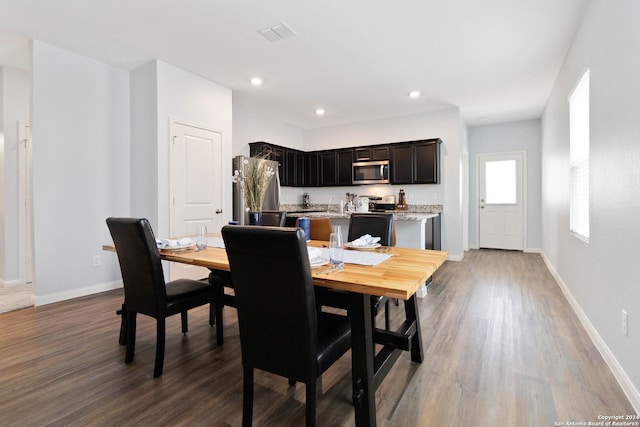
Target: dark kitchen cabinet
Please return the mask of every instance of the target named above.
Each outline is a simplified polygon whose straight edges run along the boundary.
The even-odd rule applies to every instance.
[[[319,186],[319,162],[317,153],[305,153],[303,156],[304,161],[303,172],[304,179],[303,180],[303,186]]]
[[[372,160],[389,160],[390,158],[390,147],[388,146],[372,146],[371,149]]]
[[[250,143],[250,156],[256,156],[268,154],[268,159],[277,161],[280,165],[278,170],[281,186],[333,186],[338,185],[345,186],[352,185],[352,162],[360,161],[390,160],[390,178],[391,184],[440,184],[440,139],[423,140],[402,142],[342,149],[307,152],[279,146],[265,142],[258,142]]]
[[[298,154],[296,151],[288,150],[284,152],[284,156],[285,160],[283,165],[280,166],[284,168],[284,180],[281,181],[282,185],[293,186],[297,186],[297,164]]]
[[[353,152],[352,148],[347,150],[338,150],[336,154],[337,185],[352,185],[352,174]]]
[[[435,184],[440,182],[439,172],[440,144],[432,141],[428,141],[426,142],[418,142],[413,145],[414,165],[414,178],[413,183],[420,184]]]
[[[357,147],[353,149],[353,162],[364,161],[386,160],[390,159],[389,146],[385,145],[381,145],[379,146],[375,146]]]
[[[391,146],[390,155],[391,153],[391,184],[409,184],[413,183],[413,146],[410,144],[399,144]]]
[[[328,151],[319,153],[320,171],[319,173],[320,179],[319,186],[329,186],[336,185],[337,178],[336,161],[336,151]]]
[[[353,162],[372,160],[371,147],[357,147],[353,149]]]

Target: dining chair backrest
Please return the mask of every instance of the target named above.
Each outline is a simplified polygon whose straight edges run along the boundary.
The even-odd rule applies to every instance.
[[[301,381],[317,377],[316,359],[317,345],[317,317],[314,292],[304,232],[299,228],[276,227],[225,226],[222,231],[229,262],[237,306],[243,364]]]
[[[332,225],[328,217],[324,217],[320,218],[310,218],[310,240],[318,240],[329,241],[329,237],[332,229]]]
[[[287,211],[274,211],[266,210],[262,212],[262,226],[275,226],[284,227],[285,225]]]
[[[395,246],[394,235],[394,229],[393,214],[389,213],[352,213],[350,219],[348,237],[348,241],[350,242],[366,234],[376,237],[380,237],[380,244],[384,246]]]
[[[112,218],[107,219],[107,224],[114,242],[121,270],[124,287],[125,299],[125,304],[128,310],[137,312],[154,317],[161,316],[166,305],[166,292],[164,276],[160,256],[155,237],[150,224],[147,219],[129,218]]]

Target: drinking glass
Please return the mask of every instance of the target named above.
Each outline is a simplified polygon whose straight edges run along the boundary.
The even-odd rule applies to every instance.
[[[196,244],[197,250],[202,250],[206,248],[207,246],[207,229],[206,225],[197,225],[196,228]]]
[[[343,262],[343,242],[341,228],[340,226],[332,226],[332,231],[330,235],[329,254],[330,259],[330,263],[334,266],[341,266]]]

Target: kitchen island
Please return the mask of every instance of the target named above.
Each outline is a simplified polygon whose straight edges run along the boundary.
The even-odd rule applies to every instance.
[[[405,211],[386,211],[386,213],[393,213],[396,230],[396,246],[409,248],[441,250],[440,213],[415,212]],[[290,224],[298,217],[326,217],[330,218],[332,225],[338,225],[342,227],[344,241],[346,242],[350,217],[350,213],[340,213],[332,210],[318,211],[318,209],[292,209],[287,212],[287,217],[291,219]]]

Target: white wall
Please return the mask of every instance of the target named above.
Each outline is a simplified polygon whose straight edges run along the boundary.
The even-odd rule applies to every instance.
[[[86,288],[105,288],[119,273],[116,259],[103,253],[101,246],[110,239],[105,219],[109,216],[129,213],[129,76],[127,72],[79,55],[73,54],[38,41],[33,41],[32,101],[34,261],[35,267],[36,305],[87,293]],[[101,255],[102,267],[92,267],[93,255]]]
[[[438,138],[442,139],[441,154],[441,184],[403,186],[409,204],[443,204],[442,227],[442,248],[449,252],[450,259],[462,259],[464,247],[463,229],[464,207],[463,198],[466,193],[467,183],[464,179],[464,154],[467,145],[465,124],[458,109],[454,108],[435,112],[412,115],[326,128],[307,130],[304,134],[304,150],[310,151],[323,149],[388,143],[419,139]],[[397,194],[400,186],[361,186],[355,187],[309,188],[304,190],[310,193],[312,201],[327,203],[331,197],[341,197],[346,191],[364,194],[375,194],[379,192],[386,194]]]
[[[482,154],[519,151],[526,151],[527,190],[526,188],[527,226],[526,245],[525,250],[538,251],[542,248],[541,211],[541,158],[542,148],[540,119],[513,122],[472,127],[469,128],[469,173],[470,183],[469,188],[470,194],[469,231],[470,247],[478,248],[478,208],[479,202],[477,194],[477,155]]]
[[[542,119],[543,157],[542,212],[543,250],[552,271],[556,274],[602,353],[630,397],[636,410],[640,410],[640,365],[637,358],[640,353],[640,193],[640,123],[637,116],[640,109],[640,57],[637,52],[640,45],[640,2],[633,0],[619,0],[614,2],[595,1],[590,3],[583,21],[557,78]],[[587,66],[591,69],[590,86],[590,242],[586,243],[569,234],[569,121],[567,98]],[[629,313],[629,336],[621,334],[621,309]]]
[[[30,76],[28,72],[7,67],[0,67],[0,166],[1,173],[0,180],[0,227],[2,239],[0,239],[0,283],[11,284],[20,284],[20,263],[25,261],[20,258],[20,230],[18,182],[19,173],[18,164],[19,143],[18,130],[18,121],[29,121],[30,113]]]
[[[304,150],[304,132],[300,129],[265,118],[246,111],[235,106],[233,109],[233,150],[232,157],[239,155],[249,156],[248,143],[253,142],[263,141],[282,146],[295,149]]]
[[[131,167],[131,185],[130,216],[148,219],[155,230],[157,228],[158,220],[158,161],[158,142],[157,77],[156,62],[153,61],[130,72],[130,97],[131,125],[130,129],[131,141],[130,145]]]

